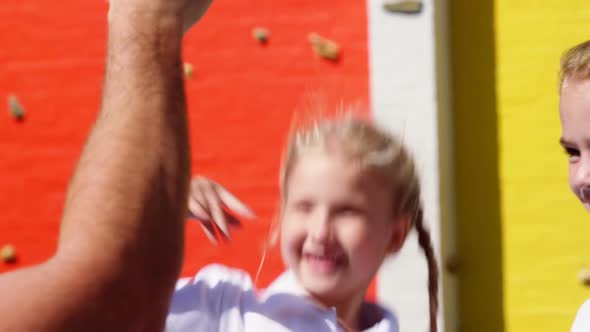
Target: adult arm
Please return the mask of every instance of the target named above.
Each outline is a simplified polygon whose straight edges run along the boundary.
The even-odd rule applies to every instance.
[[[182,262],[183,237],[190,166],[185,100],[181,64],[181,46],[183,30],[206,10],[210,0],[112,0],[109,15],[108,52],[101,110],[89,137],[69,187],[63,214],[58,250],[53,257],[41,265],[2,275],[0,279],[0,331],[162,331],[174,284]]]

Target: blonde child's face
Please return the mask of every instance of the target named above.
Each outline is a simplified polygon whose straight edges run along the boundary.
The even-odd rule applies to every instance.
[[[363,298],[370,282],[387,254],[398,249],[405,238],[408,225],[393,221],[392,193],[374,178],[362,172],[357,164],[338,151],[325,152],[319,149],[313,149],[305,152],[296,162],[290,173],[285,193],[286,199],[283,206],[281,228],[281,249],[284,260],[289,268],[293,270],[302,286],[316,298],[326,304],[333,304],[351,297]]]
[[[559,108],[562,128],[562,132],[561,143],[565,149],[569,156],[569,183],[572,190],[581,201],[587,210],[590,211],[590,80],[570,78],[566,80],[562,88]]]

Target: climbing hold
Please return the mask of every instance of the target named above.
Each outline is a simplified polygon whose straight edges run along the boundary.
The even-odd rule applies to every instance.
[[[252,35],[259,43],[263,44],[267,43],[269,37],[269,33],[268,29],[260,27],[257,27],[252,30]]]
[[[9,244],[6,245],[1,248],[0,253],[1,260],[7,263],[14,263],[16,260],[16,251],[15,247]]]
[[[408,14],[417,14],[422,11],[423,5],[422,1],[411,0],[409,1],[387,2],[383,5],[384,9],[390,12]]]
[[[456,274],[459,272],[460,266],[460,260],[458,256],[456,255],[452,255],[448,256],[445,262],[445,268],[448,273],[452,274]]]
[[[588,268],[581,270],[578,275],[579,282],[586,286],[590,286],[590,269],[586,269]]]
[[[326,59],[334,61],[338,59],[340,55],[340,46],[335,42],[319,35],[315,33],[311,33],[308,37],[309,40],[312,45],[314,52],[319,56]]]
[[[7,99],[9,111],[13,118],[14,118],[18,121],[22,121],[24,119],[25,113],[24,107],[22,105],[18,99],[15,95],[9,95]]]
[[[183,65],[184,73],[186,78],[191,79],[192,79],[194,70],[192,64],[188,62],[185,62]]]

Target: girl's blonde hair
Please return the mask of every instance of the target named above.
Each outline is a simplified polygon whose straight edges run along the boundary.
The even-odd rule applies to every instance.
[[[334,142],[363,167],[370,174],[378,175],[392,190],[394,199],[392,206],[395,217],[404,216],[410,217],[418,235],[418,241],[426,256],[429,276],[428,281],[430,316],[430,332],[437,332],[436,320],[438,305],[438,269],[429,231],[424,227],[423,212],[420,197],[420,184],[413,159],[400,140],[380,129],[368,121],[359,119],[349,115],[336,120],[324,120],[293,132],[289,141],[281,169],[280,183],[282,200],[285,200],[287,183],[291,172],[299,157],[310,147],[327,147]]]
[[[562,55],[560,64],[559,87],[560,91],[564,84],[568,79],[572,77],[584,79],[590,79],[590,41],[586,41],[569,49]]]

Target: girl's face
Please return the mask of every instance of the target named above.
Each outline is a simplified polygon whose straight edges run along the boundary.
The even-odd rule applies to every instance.
[[[561,91],[560,106],[559,105],[562,128],[561,144],[565,149],[569,156],[569,183],[572,190],[578,197],[589,212],[590,210],[590,80],[586,79],[577,79],[571,78],[566,81]]]
[[[281,223],[281,249],[284,260],[289,268],[293,270],[302,286],[310,293],[325,304],[336,303],[351,297],[363,297],[370,282],[388,253],[399,249],[403,243],[409,227],[409,219],[394,220],[392,203],[393,199],[391,191],[373,177],[369,176],[361,171],[357,163],[352,161],[339,151],[326,152],[319,149],[309,149],[301,156],[292,169],[287,185]]]

